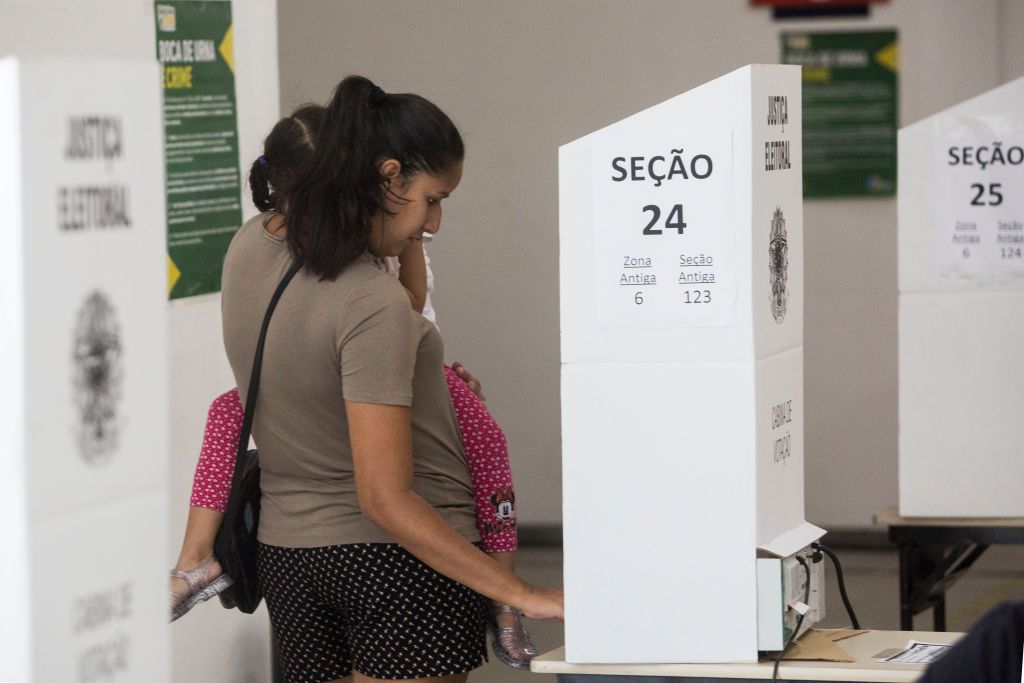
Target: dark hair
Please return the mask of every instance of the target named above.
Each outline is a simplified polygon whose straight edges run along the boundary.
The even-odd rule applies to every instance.
[[[386,94],[370,80],[360,76],[348,76],[338,85],[326,110],[312,165],[290,189],[282,191],[287,207],[287,241],[294,255],[302,259],[309,271],[323,279],[334,279],[346,265],[366,251],[372,216],[386,209],[385,198],[400,200],[400,195],[386,186],[377,166],[389,157],[400,161],[403,179],[422,172],[437,176],[446,172],[465,157],[463,141],[455,125],[436,105],[415,94]]]
[[[308,171],[313,162],[317,136],[325,118],[326,111],[322,105],[303,105],[289,116],[281,118],[264,141],[263,153],[252,165],[249,175],[249,183],[254,205],[261,211],[271,211],[280,209],[280,198],[290,191],[296,180]]]

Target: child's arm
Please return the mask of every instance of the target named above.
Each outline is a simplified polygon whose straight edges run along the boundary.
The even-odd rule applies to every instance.
[[[417,313],[422,313],[426,302],[427,292],[427,282],[426,267],[422,242],[415,240],[410,243],[399,256],[400,267],[399,274],[399,280],[406,290],[413,308]]]

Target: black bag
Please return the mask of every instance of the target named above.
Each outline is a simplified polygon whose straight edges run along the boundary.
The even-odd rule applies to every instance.
[[[218,595],[224,608],[236,608],[249,615],[256,610],[262,600],[263,595],[257,574],[257,534],[259,523],[261,490],[258,451],[248,449],[258,390],[265,340],[272,314],[284,290],[301,266],[301,262],[296,260],[281,280],[271,299],[263,321],[255,353],[246,400],[244,418],[238,446],[236,464],[226,511],[214,543],[214,553],[224,573],[233,579],[233,584]]]

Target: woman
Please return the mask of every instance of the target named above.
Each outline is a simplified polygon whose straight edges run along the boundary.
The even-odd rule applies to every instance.
[[[192,489],[188,524],[179,557],[170,579],[171,622],[231,585],[231,578],[223,574],[212,549],[226,506],[244,414],[236,388],[215,398],[210,407]],[[483,402],[479,383],[457,362],[450,368],[445,366],[445,374],[474,491],[476,506],[476,525],[484,551],[513,571],[517,543],[514,507],[515,497],[506,438]],[[254,204],[263,212],[276,211],[280,192],[289,190],[312,163],[315,139],[324,119],[324,107],[307,104],[279,121],[264,141],[264,153],[252,164],[249,179]],[[434,322],[425,245],[413,243],[398,257],[377,264],[390,274],[398,276],[415,310]],[[517,611],[509,605],[493,605],[494,653],[504,663],[515,668],[527,668],[536,651]]]
[[[225,260],[222,298],[225,344],[240,393],[245,393],[259,328],[270,295],[296,256],[304,265],[283,294],[269,328],[253,434],[261,452],[263,501],[259,534],[261,578],[289,680],[407,680],[428,679],[460,681],[481,662],[485,611],[479,594],[518,608],[531,618],[562,617],[562,591],[531,587],[478,549],[472,490],[442,370],[443,345],[435,327],[412,310],[400,282],[378,271],[372,259],[394,256],[440,228],[441,203],[461,181],[463,146],[457,129],[437,107],[416,95],[387,95],[365,78],[349,77],[339,85],[328,108],[312,169],[282,200],[288,215],[259,216],[239,229]]]

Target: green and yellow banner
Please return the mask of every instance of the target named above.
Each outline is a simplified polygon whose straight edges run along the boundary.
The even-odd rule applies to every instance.
[[[175,299],[219,291],[224,254],[242,219],[238,134],[233,55],[231,5],[230,0],[163,0],[155,4],[157,55],[162,67],[166,170],[166,191],[169,298]]]
[[[802,91],[804,194],[805,198],[851,196],[893,196],[896,191],[897,135],[898,127],[898,36],[894,30],[878,31],[811,33],[782,33],[782,62],[803,66],[803,86]]]

